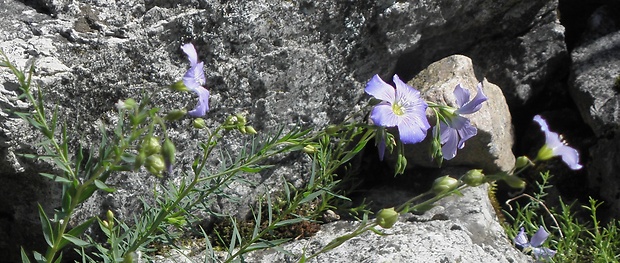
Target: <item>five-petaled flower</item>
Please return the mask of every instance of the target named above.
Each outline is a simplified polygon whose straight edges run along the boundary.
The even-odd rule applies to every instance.
[[[556,133],[550,131],[548,126],[546,122],[540,115],[535,115],[534,120],[541,126],[541,130],[545,133],[546,141],[545,143],[539,151],[536,160],[540,160],[542,161],[547,160],[555,156],[561,156],[562,160],[568,165],[570,169],[577,170],[582,168],[582,165],[579,164],[579,154],[577,150],[565,144],[560,136]]]
[[[443,158],[449,160],[455,157],[458,149],[462,149],[465,145],[465,141],[471,138],[477,134],[477,128],[470,124],[470,120],[461,116],[461,114],[471,114],[478,111],[482,107],[482,103],[488,99],[482,91],[482,83],[477,84],[477,95],[470,101],[470,94],[468,90],[461,87],[459,83],[455,88],[453,94],[455,95],[458,106],[457,110],[442,111],[441,119],[439,127],[435,126],[432,133],[437,134],[437,129],[439,129],[439,136],[442,149]]]
[[[405,83],[395,74],[393,80],[395,88],[385,82],[376,74],[366,85],[365,92],[382,101],[372,109],[370,117],[375,125],[383,127],[397,127],[399,132],[400,141],[404,144],[412,144],[420,142],[425,138],[430,125],[426,117],[427,103],[420,97],[420,92]],[[380,150],[380,156],[384,155]],[[386,147],[379,147],[384,149]]]
[[[180,47],[187,56],[190,62],[190,67],[183,77],[183,84],[190,90],[196,93],[199,97],[198,103],[194,109],[188,112],[191,116],[195,117],[199,117],[204,116],[209,109],[209,98],[210,94],[208,90],[203,87],[206,81],[203,69],[204,62],[198,61],[197,53],[193,44],[187,43]]]
[[[523,251],[527,252],[531,251],[533,253],[537,260],[542,257],[543,259],[547,260],[553,257],[556,253],[556,251],[545,247],[539,247],[542,245],[549,235],[541,225],[537,231],[529,242],[527,236],[525,233],[523,227],[521,227],[520,231],[514,239],[515,244],[523,249]]]

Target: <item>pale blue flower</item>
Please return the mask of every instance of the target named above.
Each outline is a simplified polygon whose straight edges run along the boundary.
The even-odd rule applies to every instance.
[[[534,255],[537,260],[542,257],[543,259],[547,260],[553,257],[556,253],[556,251],[545,247],[539,247],[542,245],[549,235],[541,225],[537,231],[529,242],[527,237],[522,226],[520,229],[520,231],[514,239],[515,244],[520,247],[526,252],[531,251]]]
[[[581,169],[583,167],[579,163],[579,154],[577,150],[565,144],[560,136],[556,133],[550,131],[546,121],[539,115],[534,116],[534,120],[541,126],[541,130],[545,133],[546,141],[544,146],[540,149],[538,153],[537,160],[547,160],[555,156],[561,156],[562,160],[568,165],[570,169],[575,170]]]
[[[404,144],[412,144],[420,142],[425,138],[430,125],[426,117],[427,104],[420,96],[420,92],[403,82],[396,74],[393,78],[395,88],[385,82],[376,74],[368,83],[364,91],[377,99],[382,101],[373,108],[370,117],[375,125],[383,127],[398,127],[400,141]]]
[[[439,136],[442,149],[443,158],[447,160],[453,159],[457,153],[457,149],[462,149],[465,145],[465,141],[471,138],[477,134],[477,128],[470,124],[470,120],[461,116],[461,114],[471,114],[478,111],[482,107],[482,103],[488,100],[482,90],[482,85],[480,82],[477,86],[477,95],[470,101],[470,94],[468,90],[461,87],[461,84],[458,84],[453,92],[457,102],[458,108],[452,112],[442,111],[443,115],[439,127],[435,126],[434,129],[434,134],[437,134],[437,128],[439,128]]]
[[[199,97],[198,103],[194,109],[188,112],[188,114],[194,117],[200,117],[205,115],[209,110],[209,98],[210,94],[208,90],[203,87],[206,81],[204,73],[203,68],[204,63],[199,61],[195,48],[192,43],[187,43],[180,47],[187,56],[190,62],[190,67],[183,77],[183,84],[190,90],[196,93]]]

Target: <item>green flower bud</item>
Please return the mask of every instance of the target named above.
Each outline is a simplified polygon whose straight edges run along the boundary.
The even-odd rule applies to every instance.
[[[519,169],[531,164],[532,163],[528,157],[526,156],[521,156],[517,158],[515,164],[515,169]]]
[[[245,126],[246,122],[246,119],[242,114],[239,113],[235,114],[235,115],[237,119],[237,122],[236,123],[241,126]]]
[[[151,173],[156,176],[160,176],[162,171],[165,169],[165,163],[162,155],[158,154],[155,154],[148,157],[145,162],[145,168]]]
[[[380,210],[377,215],[376,219],[376,223],[383,228],[388,229],[392,227],[398,220],[399,216],[399,213],[395,211],[394,207],[390,208],[388,208]]]
[[[147,136],[149,137],[145,138],[142,144],[141,151],[142,151],[147,155],[145,156],[150,156],[154,154],[159,153],[161,149],[161,145],[160,144],[159,139],[151,136]]]
[[[197,118],[193,120],[193,127],[197,129],[202,129],[206,127],[206,124],[204,119],[200,118]]]
[[[161,153],[164,159],[165,165],[168,172],[171,173],[172,171],[172,165],[174,164],[175,160],[175,156],[176,150],[174,144],[168,139],[166,139],[164,143],[162,148]]]
[[[229,116],[228,116],[224,123],[224,125],[230,126],[231,125],[235,125],[237,122],[237,117],[233,115]]]
[[[453,190],[459,185],[459,180],[456,179],[449,176],[444,176],[437,178],[434,182],[432,188],[433,193],[437,195],[443,194]]]
[[[111,210],[107,210],[106,215],[107,220],[108,224],[107,228],[113,228],[114,224],[114,214]]]
[[[537,155],[537,156],[536,160],[545,161],[550,159],[553,157],[554,157],[553,149],[549,148],[545,143],[540,149]]]
[[[337,133],[341,130],[340,126],[334,125],[329,125],[326,129],[326,133],[329,135],[333,135]]]
[[[146,153],[144,151],[140,151],[136,157],[135,160],[134,165],[134,169],[137,170],[143,165],[147,157]]]
[[[138,262],[137,258],[137,254],[134,252],[129,252],[131,253],[126,253],[126,254],[123,259],[123,263],[131,263]]]
[[[129,110],[135,108],[136,106],[136,102],[134,99],[130,98],[129,98],[124,101],[120,100],[115,104],[118,110],[126,109]]]
[[[483,174],[481,169],[472,169],[467,172],[463,177],[463,182],[468,185],[473,187],[478,186],[486,182],[485,177],[485,175]]]
[[[184,81],[178,81],[176,82],[170,86],[170,88],[176,91],[180,91],[182,92],[189,91],[189,88],[182,82]]]
[[[518,177],[513,175],[507,175],[502,178],[509,186],[513,188],[517,188],[521,189],[525,188],[526,184],[526,182]]]
[[[407,166],[407,161],[406,157],[402,154],[398,154],[398,155],[395,168],[395,173],[398,174],[403,174]]]
[[[238,129],[241,133],[247,133],[246,126],[240,126],[239,124]]]
[[[257,134],[256,130],[251,126],[245,126],[246,133],[249,134],[253,135]]]
[[[317,152],[317,148],[312,145],[307,145],[301,150],[304,152],[308,154],[313,154]]]
[[[187,113],[188,112],[184,109],[182,110],[174,110],[168,113],[164,118],[165,120],[170,121],[175,121],[180,119],[186,115]]]

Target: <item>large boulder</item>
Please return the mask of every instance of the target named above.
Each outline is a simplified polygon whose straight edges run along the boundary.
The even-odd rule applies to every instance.
[[[441,105],[448,105],[454,107],[458,107],[453,91],[458,84],[469,91],[471,100],[477,93],[477,85],[481,82],[483,92],[488,98],[479,111],[472,114],[464,115],[478,131],[477,135],[467,141],[464,148],[459,150],[455,158],[444,162],[444,165],[460,165],[483,169],[488,172],[508,171],[514,167],[515,158],[512,152],[512,148],[514,141],[512,127],[511,116],[508,106],[500,88],[484,79],[478,79],[475,73],[474,66],[470,58],[460,55],[455,55],[440,60],[432,64],[417,75],[410,82],[411,86],[418,88],[425,100],[434,102]],[[436,167],[435,160],[430,159],[428,155],[429,144],[432,134],[430,129],[424,144],[406,145],[406,156],[411,159],[413,165]],[[427,114],[430,119],[435,119],[434,113],[428,109]]]
[[[530,88],[541,84],[562,58],[561,29],[556,18],[557,1],[501,1],[480,0],[456,3],[448,0],[409,3],[397,1],[231,1],[139,1],[135,0],[103,1],[36,0],[32,1],[1,0],[0,19],[0,44],[9,57],[23,67],[32,57],[37,59],[37,80],[46,96],[50,110],[56,107],[70,129],[77,132],[72,146],[99,141],[99,123],[115,123],[115,102],[163,88],[180,79],[188,65],[179,47],[190,40],[197,47],[199,56],[204,62],[212,109],[207,118],[208,125],[215,126],[232,113],[243,112],[259,132],[268,132],[285,124],[318,127],[340,122],[356,108],[364,96],[363,87],[373,74],[390,75],[395,72],[407,79],[438,59],[457,53],[467,53],[487,73],[491,82],[498,83],[508,98],[518,98],[513,104],[518,105],[528,98]],[[16,255],[16,244],[33,239],[22,233],[40,233],[36,213],[36,202],[49,212],[57,205],[56,195],[34,196],[23,185],[43,185],[36,172],[51,170],[49,163],[25,160],[17,154],[36,152],[35,142],[42,139],[20,119],[4,110],[25,110],[29,107],[19,100],[14,79],[2,70],[0,90],[0,157],[0,177],[15,179],[4,181],[0,189],[6,194],[0,212],[15,230],[7,237],[0,253]],[[112,194],[99,194],[79,211],[77,221],[112,208],[122,218],[129,218],[139,205],[138,197],[149,197],[157,180],[145,173],[135,176],[116,176],[109,181],[120,190]],[[307,159],[300,157],[264,174],[263,187],[240,186],[229,190],[231,195],[247,198],[239,204],[219,203],[221,211],[240,211],[239,216],[244,217],[257,189],[274,188],[281,177],[301,186],[305,181]],[[197,153],[195,141],[205,137],[189,128],[191,119],[185,118],[170,134],[179,149],[177,170],[170,180],[179,180],[180,171],[189,167]],[[153,102],[164,110],[195,106],[194,94],[165,91],[154,95]],[[231,140],[228,150],[242,149],[243,142]],[[503,77],[491,78],[498,69],[505,69]]]
[[[620,181],[617,175],[620,166],[617,161],[620,156],[620,143],[617,139],[620,135],[620,33],[617,26],[615,32],[605,34],[599,31],[583,34],[592,37],[584,39],[582,44],[575,48],[572,53],[573,64],[571,69],[570,88],[571,93],[577,105],[582,117],[595,134],[596,139],[589,152],[592,161],[587,165],[589,184],[595,189],[599,189],[600,195],[611,206],[609,210],[612,216],[616,217],[620,215]],[[606,20],[602,18],[603,10],[593,14],[593,20],[600,24],[608,23],[611,19],[609,16]]]

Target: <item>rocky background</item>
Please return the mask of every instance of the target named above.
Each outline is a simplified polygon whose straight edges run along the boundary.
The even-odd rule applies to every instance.
[[[218,123],[231,113],[244,112],[258,132],[267,132],[284,123],[318,128],[341,121],[367,101],[362,89],[373,74],[379,74],[386,80],[396,73],[406,80],[438,87],[446,83],[420,80],[431,64],[455,54],[467,56],[467,63],[449,63],[438,66],[471,83],[484,80],[501,90],[506,104],[498,103],[496,116],[503,123],[500,131],[490,128],[480,144],[500,160],[510,160],[514,155],[533,154],[541,142],[541,136],[530,119],[537,113],[546,117],[554,130],[563,134],[568,142],[580,150],[584,170],[572,173],[557,162],[546,167],[556,174],[554,193],[575,201],[590,195],[605,201],[608,217],[620,217],[620,179],[616,176],[620,163],[620,141],[615,138],[620,130],[620,22],[618,18],[620,0],[581,1],[575,0],[552,1],[546,0],[402,1],[210,0],[91,0],[0,0],[0,48],[21,67],[31,59],[37,60],[37,79],[52,107],[57,107],[72,128],[83,133],[75,143],[98,141],[96,131],[99,124],[113,122],[116,101],[164,87],[180,79],[188,65],[179,45],[190,41],[197,47],[200,60],[204,60],[212,110],[206,118],[209,126]],[[419,258],[419,262],[448,262],[484,259],[501,262],[525,260],[504,235],[489,207],[471,201],[486,195],[479,194],[457,201],[458,207],[444,205],[446,221],[403,220],[395,230],[402,234],[367,242],[368,249],[352,246],[321,259],[327,261],[355,253],[371,261]],[[4,70],[0,76],[0,188],[5,197],[0,200],[0,254],[13,263],[20,244],[31,250],[43,243],[35,207],[38,202],[49,212],[57,205],[58,188],[36,174],[53,169],[44,163],[34,163],[17,155],[35,151],[34,143],[40,139],[28,125],[5,110],[29,108],[24,102],[16,99],[19,94],[14,79]],[[149,196],[154,179],[146,174],[138,177],[118,176],[113,183],[119,190],[113,194],[102,194],[81,209],[81,216],[86,217],[112,209],[121,217],[127,217],[140,206],[136,197]],[[260,187],[239,186],[230,193],[239,196],[254,196],[257,191],[277,184],[282,175],[296,185],[303,185],[308,159],[293,156],[276,169],[263,176]],[[181,122],[172,134],[179,151],[179,169],[190,164],[195,152],[194,141],[203,137],[191,129],[189,117]],[[194,94],[169,92],[154,99],[165,110],[182,107],[193,108],[195,101]],[[368,191],[368,196],[379,196],[393,192],[392,203],[398,194],[413,195],[402,181],[379,180],[383,183]],[[353,222],[343,221],[326,225],[316,238],[325,240]],[[247,212],[248,199],[239,204],[218,203],[220,210]],[[461,216],[458,211],[469,207],[485,218]],[[478,160],[455,160],[454,165],[479,165]],[[513,143],[512,152],[492,146],[506,144],[497,138]],[[482,234],[470,222],[481,222],[488,231]],[[484,164],[489,169],[506,167],[498,161]],[[411,235],[428,237],[421,240],[405,240]],[[407,258],[401,251],[419,251]],[[243,146],[232,143],[229,147],[233,150]]]

